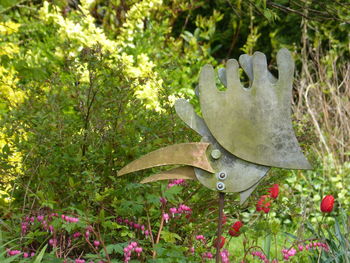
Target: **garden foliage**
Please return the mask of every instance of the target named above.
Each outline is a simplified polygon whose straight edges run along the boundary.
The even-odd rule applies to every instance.
[[[257,1],[225,0],[216,1],[158,0],[64,1],[6,1],[0,2],[0,262],[60,262],[64,259],[121,262],[128,257],[143,262],[199,262],[209,260],[216,229],[216,194],[193,182],[175,182],[170,188],[166,182],[143,185],[136,183],[156,170],[141,172],[121,178],[116,176],[118,170],[132,160],[152,150],[174,143],[198,141],[198,137],[179,120],[172,106],[177,97],[185,98],[198,105],[195,94],[200,68],[208,62],[220,69],[227,59],[259,50],[267,55],[271,71],[276,75],[275,56],[278,49],[285,46],[293,52],[297,70],[293,98],[293,120],[299,141],[315,169],[311,171],[288,171],[275,169],[243,208],[239,206],[235,195],[228,196],[225,211],[228,221],[224,232],[228,240],[230,230],[234,235],[226,242],[232,261],[259,259],[264,256],[272,260],[286,255],[296,262],[321,259],[325,262],[349,262],[349,242],[348,237],[350,146],[349,5],[340,1]],[[337,201],[332,214],[326,216],[318,209],[323,195],[333,195]],[[289,252],[289,247],[313,246],[313,242],[320,243],[304,253]],[[278,182],[281,188],[275,199],[266,189]],[[229,226],[238,221],[245,224],[234,231]],[[332,226],[320,232],[323,223]],[[250,85],[242,72],[241,81]],[[258,247],[252,256],[250,247]],[[257,212],[255,204],[261,202]],[[195,239],[201,234],[205,239]]]

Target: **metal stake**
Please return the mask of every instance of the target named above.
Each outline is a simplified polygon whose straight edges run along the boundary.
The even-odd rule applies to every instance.
[[[223,192],[219,192],[219,209],[218,226],[217,236],[216,253],[216,263],[220,263],[221,262],[220,247],[221,242],[222,226],[223,215],[224,201],[225,193]]]

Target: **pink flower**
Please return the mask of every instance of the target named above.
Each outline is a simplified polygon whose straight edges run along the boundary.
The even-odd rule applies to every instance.
[[[169,215],[167,213],[163,213],[163,219],[164,219],[167,224],[169,220]]]
[[[54,246],[58,245],[57,244],[57,240],[55,239],[50,239],[49,241],[49,245]]]
[[[138,243],[136,242],[131,242],[130,244],[133,248],[137,247]]]
[[[82,235],[81,234],[80,232],[76,232],[73,234],[73,238],[78,238]]]
[[[142,247],[137,247],[136,246],[135,251],[138,255],[139,258],[140,254],[142,251],[143,250]]]
[[[25,252],[24,251],[23,256],[24,258],[28,258],[29,257],[29,253]]]
[[[93,243],[96,248],[100,246],[100,241],[96,240],[93,242]]]
[[[213,257],[212,253],[208,252],[206,252],[202,254],[202,256],[203,258],[212,259]]]
[[[169,185],[168,183],[168,188],[170,188],[176,185],[180,185],[185,183],[185,180],[183,179],[176,179],[174,180],[170,180]]]
[[[204,242],[205,241],[205,237],[202,235],[197,235],[196,238],[196,240],[202,240]]]
[[[172,215],[173,218],[174,216],[177,212],[177,208],[173,207],[169,209],[169,211]]]
[[[227,249],[224,249],[224,250],[220,252],[221,258],[222,263],[229,263],[229,253]]]
[[[183,204],[181,204],[178,209],[179,214],[180,213],[185,212],[190,212],[188,213],[192,212],[192,209],[189,207]]]
[[[251,252],[251,254],[252,255],[259,258],[265,262],[268,262],[268,260],[265,254],[259,251],[255,251]]]
[[[163,198],[165,197],[160,197],[160,200],[161,204],[165,206],[167,202],[167,199]]]
[[[37,215],[37,220],[40,222],[44,220],[44,216],[43,215],[39,215],[38,217]]]
[[[19,250],[9,250],[8,253],[9,256],[14,256],[21,253],[21,251]]]

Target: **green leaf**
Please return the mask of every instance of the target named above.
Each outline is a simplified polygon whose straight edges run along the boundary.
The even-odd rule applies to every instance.
[[[19,257],[23,255],[21,254],[17,254],[17,255],[9,257],[4,260],[1,261],[1,263],[8,263],[12,262],[18,258]],[[36,263],[35,261],[34,263]]]
[[[270,259],[270,255],[271,241],[271,235],[267,235],[264,240],[264,251],[268,259]]]
[[[165,242],[170,243],[175,243],[177,239],[178,240],[182,240],[182,239],[178,234],[174,233],[164,230],[161,233],[161,237],[163,238]]]
[[[36,258],[33,263],[39,263],[41,262],[47,247],[47,243],[41,250],[37,257]]]

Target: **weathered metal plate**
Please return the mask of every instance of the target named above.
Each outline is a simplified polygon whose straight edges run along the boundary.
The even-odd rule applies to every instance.
[[[294,67],[294,63],[288,50],[282,48],[277,55],[277,60],[279,72],[279,79],[274,83],[269,80],[266,58],[264,54],[259,52],[254,53],[251,61],[252,73],[247,73],[253,79],[251,89],[244,88],[240,82],[238,70],[239,66],[237,61],[232,59],[227,62],[226,69],[226,77],[227,87],[226,91],[220,91],[216,88],[214,70],[212,66],[208,65],[204,66],[200,75],[199,85],[201,110],[206,124],[217,141],[228,151],[239,158],[258,164],[293,169],[311,169],[310,165],[302,153],[292,127],[290,106]],[[246,64],[246,68],[251,67]]]
[[[244,54],[239,57],[239,62],[244,71],[247,75],[250,81],[251,82],[252,82],[254,77],[253,72],[253,65],[252,61],[253,57],[246,54]],[[267,69],[268,78],[271,83],[276,83],[277,81],[277,80]],[[224,73],[226,74],[226,72]],[[226,79],[226,75],[225,76]]]
[[[224,149],[215,139],[210,132],[202,118],[199,117],[195,112],[192,105],[186,100],[181,99],[175,102],[175,107],[176,111],[179,116],[188,126],[196,131],[203,136],[202,142],[203,141],[212,143],[207,152],[208,155],[215,149],[221,151],[221,157],[214,159],[211,156],[207,156],[213,167],[217,172],[216,174],[209,173],[201,169],[195,168],[195,173],[198,180],[205,186],[213,190],[216,190],[216,184],[220,181],[225,184],[225,188],[222,192],[240,192],[249,189],[264,177],[269,169],[269,167],[259,165],[245,161],[236,157]],[[225,172],[228,177],[224,180],[218,180],[217,174],[221,172]]]
[[[210,131],[209,130],[203,119],[198,116],[195,111],[193,107],[187,100],[183,99],[177,99],[175,102],[175,109],[178,116],[192,129],[202,136],[206,136],[210,135]]]
[[[170,165],[187,165],[196,167],[200,168],[209,172],[214,172],[214,170],[211,166],[206,156],[206,151],[210,143],[182,143],[165,147],[154,151],[149,153],[130,163],[120,170],[117,175],[119,176],[133,172],[150,168],[159,166]]]
[[[183,167],[179,167],[165,171],[159,173],[148,177],[139,182],[143,184],[162,180],[178,179],[182,179],[197,180],[197,179],[194,172],[194,168],[189,166],[185,166]]]
[[[242,192],[240,192],[240,205],[244,204],[248,198],[249,198],[252,193],[257,187],[259,184],[259,182],[257,183],[250,188]]]
[[[219,149],[222,154],[218,160],[214,160],[213,158],[209,157],[212,165],[217,172],[214,175],[205,171],[201,169],[196,168],[194,169],[198,180],[205,186],[213,190],[217,190],[216,186],[218,182],[222,182],[225,184],[225,188],[222,192],[240,192],[245,191],[250,188],[262,179],[266,174],[270,168],[270,167],[260,165],[248,162],[238,158],[233,155],[220,146],[218,143],[213,143],[209,150]],[[218,175],[223,172],[228,176],[225,180],[219,180]],[[201,141],[212,139],[206,137]]]

